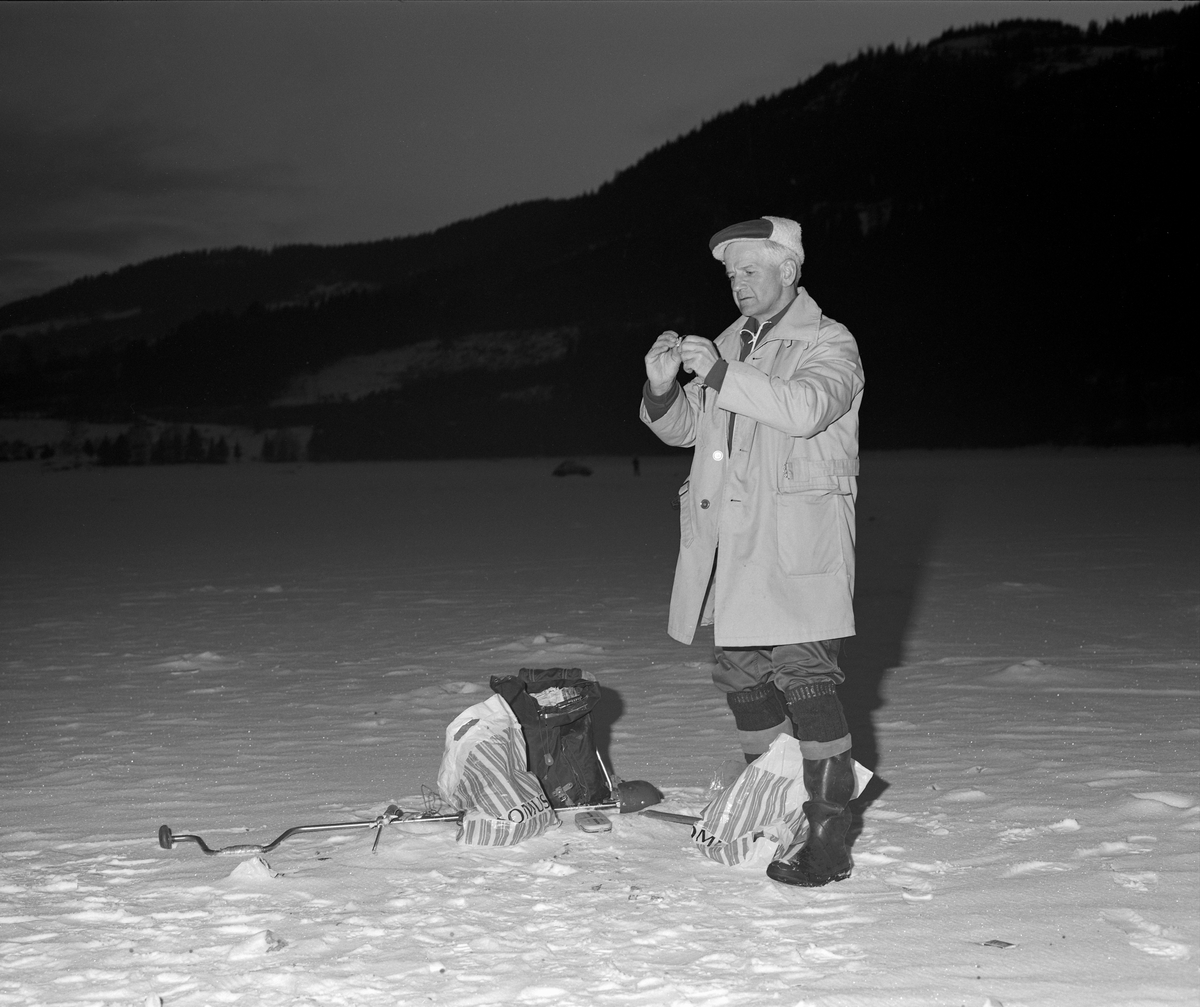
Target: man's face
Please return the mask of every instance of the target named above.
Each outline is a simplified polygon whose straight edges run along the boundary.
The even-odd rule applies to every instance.
[[[723,257],[733,296],[741,313],[763,321],[774,315],[789,303],[794,295],[792,272],[795,266],[787,261],[781,266],[774,265],[765,255],[765,251],[759,243],[750,241],[736,241],[727,246]]]

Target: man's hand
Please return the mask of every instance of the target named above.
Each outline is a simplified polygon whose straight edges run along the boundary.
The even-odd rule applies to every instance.
[[[671,389],[682,361],[680,347],[683,340],[676,332],[668,330],[664,332],[658,337],[645,357],[645,366],[651,392],[658,397],[664,395]]]
[[[703,382],[712,366],[721,358],[713,342],[703,337],[692,335],[684,337],[680,345],[680,353],[683,367],[690,372],[695,373]]]

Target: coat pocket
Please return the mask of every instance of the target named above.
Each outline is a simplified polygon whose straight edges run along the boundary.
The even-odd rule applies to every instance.
[[[689,490],[690,482],[685,482],[678,491],[679,498],[678,503],[680,514],[680,540],[682,548],[689,548],[694,542],[694,529]]]
[[[840,568],[844,564],[842,537],[843,499],[840,493],[812,490],[777,494],[777,540],[780,564],[787,576],[805,576],[827,574]]]
[[[784,492],[799,492],[813,490],[840,491],[839,477],[857,476],[859,472],[859,459],[853,458],[812,459],[799,457],[793,457],[788,459],[783,468],[780,489]]]

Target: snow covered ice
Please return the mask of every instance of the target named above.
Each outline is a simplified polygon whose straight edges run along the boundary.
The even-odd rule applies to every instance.
[[[456,847],[452,824],[388,825],[374,855],[370,830],[295,836],[265,856],[205,857],[191,844],[160,850],[157,827],[203,835],[213,846],[267,843],[290,825],[374,818],[391,802],[418,808],[436,778],[446,724],[488,693],[488,676],[524,667],[583,666],[604,686],[596,733],[614,771],[660,785],[667,810],[696,813],[738,749],[731,714],[710,682],[711,634],[689,649],[664,635],[679,516],[671,506],[688,457],[644,458],[637,478],[626,459],[587,459],[591,479],[551,479],[554,460],[47,471],[30,462],[0,467],[0,1005],[645,1005],[809,1007],[1195,1005],[1200,987],[1200,684],[1200,455],[1180,450],[893,453],[864,456],[859,505],[858,635],[844,651],[856,756],[876,771],[846,882],[797,891],[700,857],[683,825],[619,815],[610,834],[563,827],[513,849]]]

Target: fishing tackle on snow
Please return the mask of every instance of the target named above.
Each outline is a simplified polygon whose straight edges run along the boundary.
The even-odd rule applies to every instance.
[[[268,844],[238,844],[214,849],[210,847],[200,835],[175,833],[167,823],[160,826],[158,833],[159,846],[168,851],[185,842],[195,843],[204,854],[211,856],[239,856],[260,855],[271,851],[292,836],[305,833],[375,829],[376,833],[371,852],[377,851],[384,826],[394,823],[414,823],[461,822],[464,811],[451,812],[407,811],[393,804],[372,821],[362,820],[338,823],[291,826]],[[618,796],[618,801],[557,809],[562,813],[615,812],[619,814],[635,813],[662,799],[661,793],[643,781],[620,781],[614,788]],[[584,829],[584,822],[579,822],[579,827]]]
[[[158,837],[160,847],[169,850],[182,842],[194,842],[205,855],[243,856],[267,853],[292,836],[302,833],[377,829],[371,852],[377,850],[383,827],[394,822],[453,822],[461,819],[461,812],[447,814],[407,811],[395,805],[389,805],[382,814],[372,821],[359,821],[295,826],[286,830],[271,842],[263,845],[249,844],[239,844],[213,849],[198,835],[174,833],[168,824],[160,826]]]

